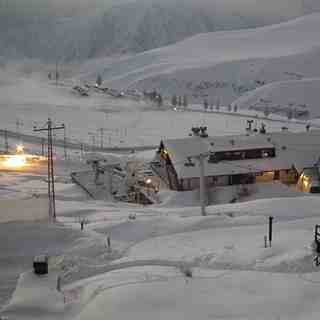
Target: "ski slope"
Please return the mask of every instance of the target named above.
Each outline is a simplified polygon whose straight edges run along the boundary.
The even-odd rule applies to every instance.
[[[118,88],[131,87],[150,90],[157,89],[165,94],[187,94],[192,98],[202,102],[205,97],[210,100],[220,99],[223,104],[230,103],[241,95],[264,84],[276,81],[296,80],[298,76],[306,79],[311,77],[316,78],[320,76],[318,61],[320,41],[318,32],[320,16],[317,12],[291,21],[264,27],[253,29],[207,33],[197,35],[172,45],[152,50],[126,58],[121,59],[117,62],[104,62],[100,60],[98,65],[91,64],[91,71],[86,68],[86,73],[81,73],[81,79],[91,79],[103,69],[103,77],[107,83]]]
[[[276,82],[266,85],[250,92],[234,101],[232,105],[236,105],[242,109],[247,109],[252,107],[265,108],[276,108],[284,110],[282,114],[285,115],[288,109],[295,110],[293,109],[305,110],[309,112],[310,118],[319,118],[320,114],[320,109],[318,103],[320,78],[314,79],[307,79]]]

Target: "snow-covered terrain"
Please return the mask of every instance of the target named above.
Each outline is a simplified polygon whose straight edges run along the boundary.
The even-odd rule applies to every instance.
[[[318,78],[320,73],[318,61],[320,42],[318,32],[320,21],[320,15],[316,13],[294,20],[279,24],[255,29],[207,33],[194,36],[170,46],[152,50],[114,62],[100,60],[96,65],[90,64],[91,69],[85,68],[81,75],[81,79],[94,79],[97,73],[103,71],[103,77],[107,84],[121,88],[128,87],[151,90],[155,89],[167,95],[177,94],[181,95],[186,94],[191,98],[202,102],[205,97],[214,104],[219,100],[224,106],[249,91],[275,81],[288,81],[300,79]],[[299,97],[303,104],[311,104],[311,102]],[[311,83],[305,82],[300,85],[304,84],[308,87]],[[316,101],[312,100],[312,105],[316,105]],[[313,108],[311,113],[317,114]],[[293,86],[291,91],[296,90]]]
[[[233,102],[233,105],[237,105],[241,109],[250,109],[264,111],[271,113],[277,113],[286,116],[293,117],[293,114],[298,111],[302,113],[305,117],[318,118],[320,114],[320,110],[317,102],[319,94],[318,90],[320,81],[320,77],[315,79],[297,80],[274,82],[252,91],[242,96]]]
[[[56,86],[40,74],[16,77],[5,71],[6,76],[0,77],[1,81],[0,92],[1,96],[0,103],[1,112],[0,123],[0,128],[36,136],[40,134],[32,131],[34,126],[42,127],[50,116],[56,124],[65,123],[68,139],[97,146],[101,145],[101,135],[98,130],[104,127],[103,140],[104,146],[158,145],[160,139],[185,137],[189,134],[192,126],[204,124],[208,126],[209,135],[217,135],[241,133],[245,132],[247,117],[236,117],[232,111],[230,115],[211,113],[203,113],[203,108],[198,106],[190,106],[189,111],[175,111],[166,107],[159,108],[147,100],[136,100],[129,98],[113,98],[106,94],[92,91],[89,97],[82,97],[72,90],[72,82]],[[262,121],[266,123],[267,130],[280,131],[284,123],[258,119],[257,123],[258,127]],[[305,124],[300,125],[293,122],[289,122],[284,124],[292,131],[304,130]],[[63,131],[55,134],[58,139],[63,139]],[[4,140],[0,139],[0,146],[4,148]],[[221,107],[221,111],[228,112],[226,107]],[[41,151],[41,146],[39,146],[37,152]],[[17,122],[22,123],[17,128]]]
[[[30,0],[30,5],[22,11],[22,0],[0,1],[0,96],[0,151],[5,150],[4,128],[8,130],[10,152],[19,143],[24,143],[26,152],[41,154],[42,148],[33,138],[42,134],[33,131],[34,126],[42,127],[50,116],[55,124],[66,124],[66,141],[93,147],[117,147],[112,153],[94,153],[90,150],[54,148],[55,193],[57,218],[55,224],[48,218],[47,195],[47,165],[43,162],[17,169],[0,167],[0,319],[32,320],[173,319],[287,320],[320,319],[320,280],[319,267],[315,266],[314,228],[320,221],[320,195],[298,192],[295,186],[272,182],[247,186],[247,193],[240,195],[242,186],[216,187],[208,191],[212,205],[206,207],[206,216],[201,216],[199,191],[175,192],[161,184],[158,194],[159,203],[147,206],[136,203],[115,201],[110,192],[119,186],[106,175],[104,181],[95,177],[88,159],[101,158],[121,164],[121,174],[129,162],[134,166],[145,168],[152,159],[161,139],[188,137],[192,126],[206,125],[210,136],[245,133],[249,117],[257,128],[264,122],[267,132],[279,131],[285,127],[291,132],[305,131],[308,123],[314,131],[320,112],[318,102],[320,39],[319,35],[320,13],[314,13],[291,21],[255,29],[202,33],[219,29],[230,29],[269,24],[319,10],[320,6],[316,0],[202,0],[198,2],[189,0],[160,1],[150,0],[94,1],[90,7],[88,0]],[[132,96],[125,93],[127,87],[143,90],[157,90],[163,94],[164,104],[159,106],[142,95]],[[37,276],[31,271],[34,255],[49,255],[49,275]],[[94,200],[72,180],[71,173],[82,172],[85,185],[100,192],[102,201]],[[141,51],[177,41],[196,33],[201,33],[172,45],[129,56],[103,58],[106,53]],[[168,100],[173,93],[190,97],[187,108],[173,108]],[[56,83],[47,75],[54,72],[55,64],[45,65],[44,60],[59,61],[60,80]],[[102,87],[115,88],[119,91],[104,90],[94,86],[98,73],[104,77]],[[62,64],[61,60],[85,59],[97,56],[83,64]],[[274,218],[272,243],[268,239],[268,224],[270,215]],[[294,112],[288,121],[288,110],[299,111],[308,109],[309,114],[300,117]],[[8,58],[41,58],[42,62],[22,60],[8,63]],[[64,139],[63,131],[54,135],[54,144]],[[277,114],[267,115],[265,108],[278,107]],[[142,152],[131,150],[134,146],[149,146]],[[205,97],[211,106],[205,112],[202,103]],[[130,147],[130,154],[121,152],[120,147]],[[81,95],[81,89],[89,95]]]
[[[230,0],[226,1],[216,0],[212,1],[204,0],[199,1],[183,0],[111,0],[107,1],[97,0],[69,0],[65,1],[57,0],[31,0],[27,3],[23,0],[0,0],[0,55],[7,59],[18,58],[27,58],[40,59],[44,61],[69,61],[80,60],[113,54],[133,53],[155,48],[175,42],[198,33],[221,30],[226,30],[253,27],[275,23],[318,10],[320,4],[314,0],[272,0],[267,3],[263,0]]]
[[[14,283],[10,282],[22,271],[30,269],[32,254],[47,251],[52,257],[49,277],[36,277],[30,271],[21,275],[11,301],[3,310],[3,315],[16,319],[88,319],[105,319],[106,315],[116,319],[127,317],[143,319],[156,318],[193,319],[196,315],[201,319],[228,317],[228,319],[278,319],[316,319],[319,315],[319,275],[313,264],[312,242],[314,225],[318,222],[320,198],[315,195],[289,200],[282,198],[208,207],[208,217],[201,217],[199,207],[160,208],[154,207],[144,208],[137,206],[67,199],[58,201],[59,225],[13,223],[6,226],[1,223],[2,235],[10,240],[11,270],[6,269],[7,264],[2,264],[1,275],[7,277],[1,290],[5,296]],[[264,237],[267,233],[267,218],[271,214],[275,220],[272,248],[264,248]],[[88,219],[84,232],[80,232],[78,216]],[[8,252],[4,245],[0,250],[2,261],[9,261]],[[62,278],[61,292],[56,291],[56,278],[59,273]],[[106,236],[111,236],[111,249],[106,248]],[[135,213],[136,217],[134,221],[127,219],[130,213]],[[22,250],[24,258],[15,256]],[[185,277],[188,269],[193,277]],[[67,188],[58,188],[58,195]]]

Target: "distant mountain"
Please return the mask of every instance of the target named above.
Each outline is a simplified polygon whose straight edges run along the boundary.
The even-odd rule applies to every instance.
[[[173,94],[182,95],[187,94],[191,100],[201,103],[206,99],[215,105],[218,99],[224,105],[231,103],[242,95],[249,98],[241,100],[241,107],[247,107],[263,98],[274,97],[274,104],[306,104],[311,107],[310,116],[320,116],[320,111],[317,106],[318,102],[315,86],[319,84],[320,74],[320,38],[319,34],[320,22],[320,13],[315,13],[286,22],[270,26],[246,30],[226,31],[199,34],[174,44],[110,62],[99,60],[81,73],[81,80],[94,80],[98,73],[102,74],[105,85],[117,88],[132,88],[149,91],[154,89],[169,97]],[[267,85],[279,81],[286,84],[271,86]],[[295,91],[291,99],[289,95],[290,90]],[[254,95],[249,92],[258,88],[262,90],[253,91]],[[279,99],[280,92],[286,92]]]
[[[279,22],[311,11],[318,10],[320,6],[315,0],[271,0],[267,1],[263,0],[201,0],[197,1],[187,0],[124,0],[120,1],[108,0],[0,0],[0,56],[11,59],[29,58],[40,59],[44,61],[70,61],[129,53],[136,53],[170,44],[199,33],[235,29],[250,28]]]

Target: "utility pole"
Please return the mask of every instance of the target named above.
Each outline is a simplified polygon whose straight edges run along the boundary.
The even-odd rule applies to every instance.
[[[84,154],[84,147],[83,143],[81,143],[80,148],[80,152],[81,160],[83,160]]]
[[[314,235],[315,239],[314,238],[315,252],[315,256],[313,260],[314,260],[315,264],[316,267],[320,266],[320,225],[316,225],[315,227],[315,231]]]
[[[41,140],[41,155],[44,156],[45,156],[45,149],[44,151],[45,144],[45,138],[42,137]]]
[[[273,219],[274,219],[271,215],[269,218],[269,245],[271,248],[272,244],[272,229]]]
[[[92,149],[92,153],[94,151],[96,142],[95,141],[95,134],[91,132],[88,132],[89,137],[91,137]]]
[[[17,118],[16,121],[16,132],[18,136],[19,140],[21,140],[20,126],[23,126],[23,121],[21,121],[21,120]]]
[[[7,155],[9,151],[8,137],[8,133],[6,128],[4,133],[5,145],[5,151]]]
[[[63,123],[64,133],[64,159],[67,160],[67,145],[66,147],[67,142],[66,131],[66,127]]]
[[[104,135],[104,128],[99,128],[98,131],[100,134],[100,148],[103,149],[103,145]]]
[[[205,155],[201,154],[200,154],[198,158],[200,171],[200,193],[201,211],[201,215],[205,216],[206,214],[205,208],[207,203],[206,198],[205,182],[204,171],[204,160],[206,157]]]
[[[49,206],[48,204],[49,210],[49,219],[56,220],[55,194],[54,179],[54,173],[53,152],[53,131],[55,130],[64,129],[64,124],[60,126],[53,127],[51,119],[49,118],[46,124],[46,127],[37,129],[39,128],[34,127],[33,131],[37,132],[46,131],[48,132],[48,152],[47,150],[48,158],[48,194]]]
[[[56,60],[55,70],[55,74],[56,86],[58,85],[58,80],[59,76],[58,69],[58,60]]]

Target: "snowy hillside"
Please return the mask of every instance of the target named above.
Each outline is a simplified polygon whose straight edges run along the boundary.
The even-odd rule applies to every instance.
[[[266,85],[247,94],[234,101],[233,105],[236,105],[242,109],[251,109],[269,113],[274,113],[281,114],[290,118],[296,117],[298,112],[303,117],[309,117],[314,118],[320,116],[319,99],[319,92],[320,78],[315,79],[298,80],[277,82]]]
[[[108,55],[142,51],[170,44],[198,33],[221,30],[253,27],[275,23],[318,10],[319,6],[315,0],[308,0],[307,2],[282,0],[263,1],[244,0],[238,1],[233,0],[223,1],[219,0],[211,1],[203,0],[199,1],[181,0],[170,1],[150,0],[126,0],[120,1],[84,0],[78,1],[72,0],[64,1],[48,0],[42,1],[36,0],[28,1],[28,6],[24,0],[0,0],[0,55],[8,59],[25,57],[51,61],[59,60],[70,61]]]
[[[214,100],[219,98],[223,104],[227,104],[248,91],[275,81],[285,81],[311,77],[316,78],[320,76],[320,70],[318,62],[320,53],[320,40],[318,31],[320,24],[320,14],[313,14],[284,23],[255,29],[200,34],[173,45],[145,52],[129,58],[124,58],[112,63],[106,62],[103,68],[101,61],[86,74],[82,74],[83,78],[93,78],[97,72],[104,71],[103,76],[112,86],[125,87],[129,86],[141,89],[157,89],[165,94],[186,94],[202,102],[204,97]]]

